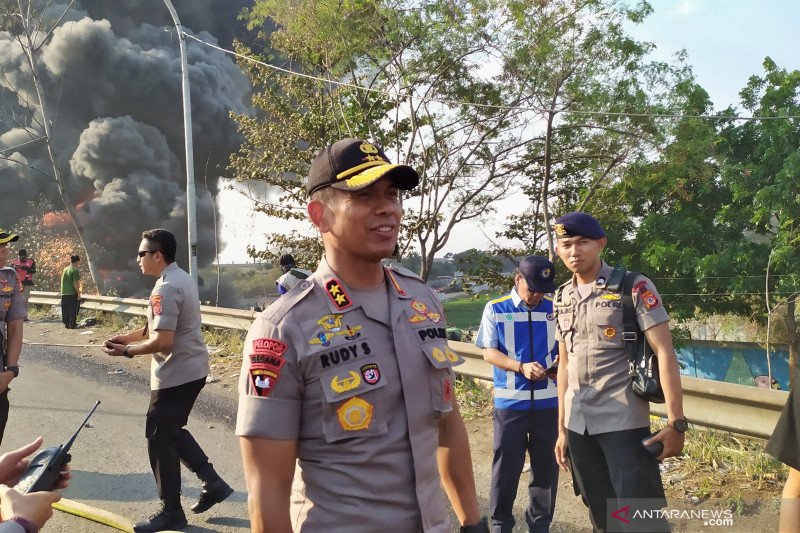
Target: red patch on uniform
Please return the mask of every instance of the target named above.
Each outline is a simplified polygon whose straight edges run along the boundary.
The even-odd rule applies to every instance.
[[[353,304],[350,298],[339,281],[335,279],[328,280],[325,285],[326,290],[329,297],[335,306],[340,310],[350,307]]]
[[[254,353],[274,355],[279,357],[282,356],[286,349],[287,345],[278,340],[270,338],[259,338],[253,340],[253,347]]]
[[[261,338],[253,340],[253,352],[249,355],[250,365],[250,375],[254,392],[261,397],[268,397],[279,380],[281,370],[287,361],[282,356],[287,346],[283,343],[275,339],[267,338]]]
[[[644,292],[639,296],[643,299],[646,308],[651,309],[658,306],[660,302],[658,298],[654,293],[648,290]]]
[[[162,295],[154,295],[150,297],[150,303],[153,310],[153,315],[160,315],[162,311],[162,304],[161,306],[162,299]]]
[[[363,365],[360,369],[362,375],[366,383],[373,385],[380,381],[380,372],[379,368],[377,364],[371,363],[372,364]]]
[[[633,294],[636,294],[647,288],[647,282],[646,280],[642,280],[634,284],[632,291]]]
[[[452,403],[453,396],[452,383],[450,378],[445,378],[443,385],[443,398],[444,402],[448,403]]]

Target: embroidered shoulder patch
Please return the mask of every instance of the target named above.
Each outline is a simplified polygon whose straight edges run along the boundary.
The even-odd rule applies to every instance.
[[[353,304],[350,298],[339,281],[335,279],[328,280],[325,285],[326,290],[329,297],[336,307],[340,310],[350,307]]]
[[[162,295],[152,295],[150,298],[150,303],[153,310],[153,315],[160,315],[162,312],[162,304],[161,306],[162,299]]]
[[[261,397],[268,397],[279,379],[281,370],[287,361],[282,356],[288,346],[277,339],[268,338],[253,339],[253,350],[249,357],[250,361],[250,374],[254,392]]]

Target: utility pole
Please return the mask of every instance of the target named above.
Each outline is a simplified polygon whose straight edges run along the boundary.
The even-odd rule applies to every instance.
[[[191,106],[188,70],[186,55],[186,40],[180,20],[170,0],[164,0],[176,27],[179,41],[181,67],[184,123],[185,149],[187,213],[189,257],[189,273],[195,283],[198,282],[196,222],[196,195],[194,177]]]

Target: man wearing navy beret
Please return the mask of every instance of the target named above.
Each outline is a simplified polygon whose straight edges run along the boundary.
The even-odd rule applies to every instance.
[[[556,339],[559,345],[558,386],[559,411],[558,438],[555,449],[556,460],[566,471],[569,457],[577,487],[590,510],[590,517],[595,531],[615,530],[620,525],[611,514],[622,506],[619,502],[629,498],[640,498],[663,503],[665,498],[658,461],[682,453],[687,423],[683,413],[680,374],[668,324],[669,319],[653,282],[640,274],[634,279],[631,294],[638,326],[658,357],[658,366],[669,424],[654,437],[650,437],[649,403],[635,394],[631,388],[626,344],[622,337],[624,304],[618,288],[608,286],[613,269],[599,258],[608,241],[604,229],[594,217],[582,212],[571,212],[558,219],[554,227],[557,239],[557,253],[565,265],[573,274],[572,278],[558,289],[555,300],[557,319]],[[665,520],[655,520],[647,524],[647,531],[669,531]],[[642,444],[662,443],[664,449],[654,457]]]

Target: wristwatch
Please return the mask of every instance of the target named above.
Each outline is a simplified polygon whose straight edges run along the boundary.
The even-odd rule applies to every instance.
[[[676,431],[680,433],[685,433],[688,429],[688,421],[684,418],[680,418],[682,419],[677,419],[671,422],[671,427]]]
[[[19,376],[19,366],[13,365],[9,366],[4,366],[4,370],[2,371],[6,372],[9,371],[13,373],[14,377],[15,378]]]
[[[123,356],[127,358],[131,358],[135,357],[131,354],[129,354],[129,350],[128,352],[129,346],[126,346],[123,352]]]

